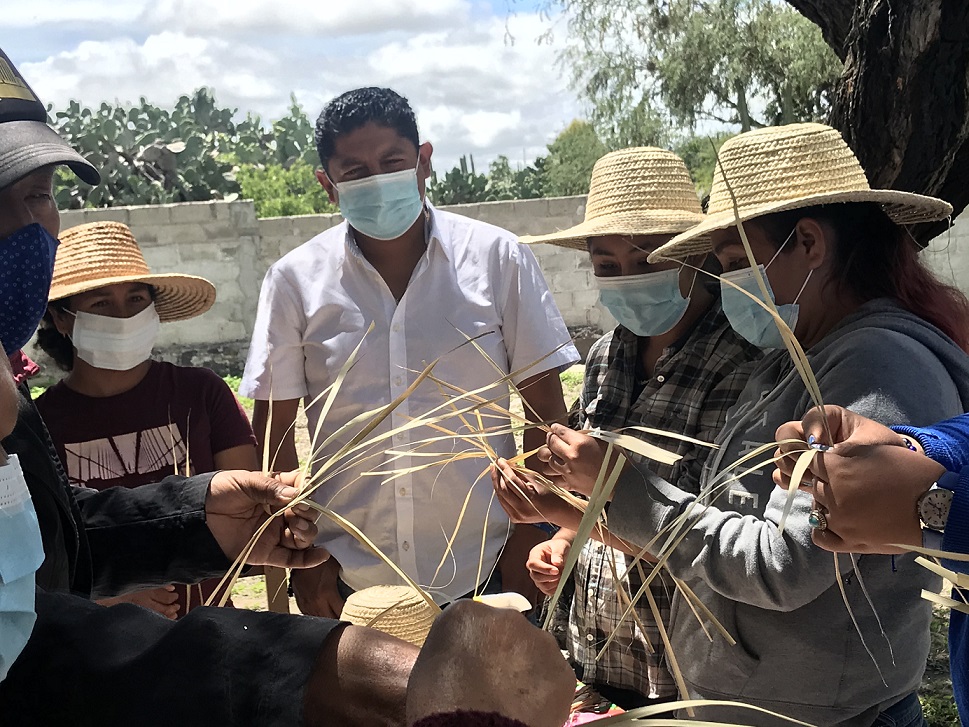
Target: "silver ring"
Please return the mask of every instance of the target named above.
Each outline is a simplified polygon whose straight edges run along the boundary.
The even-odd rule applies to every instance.
[[[816,530],[822,532],[826,530],[828,526],[825,513],[818,509],[814,509],[809,512],[808,522],[811,527]]]

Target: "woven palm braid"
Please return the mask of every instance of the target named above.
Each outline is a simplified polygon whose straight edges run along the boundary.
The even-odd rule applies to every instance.
[[[157,275],[152,274],[130,229],[120,222],[99,221],[76,226],[60,233],[50,297],[51,301],[114,284],[128,282],[143,282],[154,287],[156,294],[155,306],[161,321],[174,321],[194,317],[208,310],[214,302],[216,295],[214,286],[205,278],[179,274]]]
[[[654,253],[653,258],[666,257],[680,258],[710,249],[709,233],[735,224],[733,192],[741,222],[775,212],[817,205],[853,202],[877,202],[896,223],[905,224],[943,219],[951,213],[951,206],[942,200],[895,190],[872,190],[860,164],[837,130],[821,124],[794,124],[749,132],[730,139],[722,146],[714,175],[706,219],[692,229],[679,235]]]
[[[672,152],[652,147],[637,147],[610,152],[598,160],[593,169],[583,222],[571,228],[546,235],[523,237],[522,241],[530,244],[544,242],[584,250],[587,238],[596,235],[639,235],[674,234],[690,228],[702,219],[702,212],[694,185],[684,162]]]

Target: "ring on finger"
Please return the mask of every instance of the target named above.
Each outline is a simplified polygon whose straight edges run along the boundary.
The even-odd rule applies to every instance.
[[[808,522],[812,529],[822,532],[828,529],[828,523],[826,517],[826,513],[820,508],[815,508],[810,511],[808,518]]]

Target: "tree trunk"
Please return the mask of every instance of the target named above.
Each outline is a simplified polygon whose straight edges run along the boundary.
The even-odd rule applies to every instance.
[[[828,43],[846,60],[829,123],[841,131],[866,170],[872,186],[896,189],[941,197],[953,204],[956,215],[969,204],[969,1],[956,0],[787,0],[789,4],[820,26]],[[918,226],[912,233],[924,242],[945,229],[945,223]],[[848,28],[844,27],[846,12],[853,8]],[[841,37],[845,37],[841,48],[835,47]]]

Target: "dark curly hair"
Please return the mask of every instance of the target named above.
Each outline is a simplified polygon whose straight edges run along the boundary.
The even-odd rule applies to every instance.
[[[50,306],[62,312],[70,311],[71,297],[66,297],[49,303],[49,307],[43,317],[37,332],[37,340],[36,345],[50,357],[61,370],[68,372],[72,371],[74,363],[74,347],[70,338],[60,333],[57,329],[50,311]],[[157,299],[157,291],[152,285],[146,285],[151,299],[154,303]]]
[[[420,145],[418,129],[415,115],[407,100],[391,89],[378,87],[365,87],[346,92],[329,102],[318,117],[315,128],[315,141],[321,164],[325,171],[334,152],[336,139],[371,122],[394,129],[398,134],[412,142],[417,149]]]

